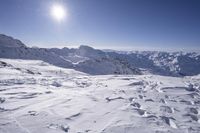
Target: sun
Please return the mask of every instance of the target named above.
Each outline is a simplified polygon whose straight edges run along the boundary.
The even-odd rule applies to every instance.
[[[51,15],[55,20],[60,22],[61,21],[65,19],[66,15],[66,9],[64,8],[65,7],[59,4],[54,4],[51,8]]]

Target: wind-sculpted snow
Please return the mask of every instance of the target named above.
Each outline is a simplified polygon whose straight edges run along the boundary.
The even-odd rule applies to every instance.
[[[91,47],[82,45],[78,48],[72,48],[70,49],[65,47],[61,49],[55,48],[47,49],[49,48],[35,48],[37,47],[31,48],[26,46],[20,41],[8,36],[4,35],[0,35],[0,58],[18,59],[22,59],[41,60],[60,67],[66,68],[70,68],[90,74],[95,75],[121,74],[139,74],[149,73],[162,75],[169,76],[177,76],[175,77],[184,76],[191,76],[195,75],[200,74],[200,54],[193,52],[161,52],[139,51],[132,52],[114,51],[110,50],[104,51],[92,48]]]
[[[93,76],[70,69],[60,68],[41,61],[30,60],[0,59],[0,133],[65,133],[135,133],[170,133],[196,133],[200,132],[200,119],[199,115],[200,111],[200,82],[199,84],[200,76],[186,77],[173,77],[153,75],[105,75]]]

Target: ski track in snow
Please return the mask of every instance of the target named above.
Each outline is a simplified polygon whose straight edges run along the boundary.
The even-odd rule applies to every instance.
[[[199,108],[200,106],[200,77],[198,76],[179,78],[181,77],[172,77],[153,75],[107,75],[91,76],[71,69],[67,69],[56,67],[44,62],[40,61],[0,59],[7,64],[0,65],[0,133],[61,133],[65,132],[70,133],[131,133],[135,132],[142,133],[167,133],[171,132],[182,133],[196,133],[200,132]]]

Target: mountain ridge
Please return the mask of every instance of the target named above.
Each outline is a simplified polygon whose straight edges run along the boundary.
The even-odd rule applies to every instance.
[[[0,58],[22,59],[26,59],[41,60],[57,66],[66,68],[70,68],[90,74],[94,75],[117,74],[136,74],[151,73],[160,75],[173,76],[189,76],[196,75],[200,73],[200,57],[199,53],[195,52],[170,52],[148,51],[131,51],[127,52],[123,51],[107,51],[96,49],[82,44],[79,48],[69,48],[65,47],[61,49],[57,48],[38,48],[34,47],[32,48],[28,47],[19,40],[13,38],[2,34],[0,34]]]

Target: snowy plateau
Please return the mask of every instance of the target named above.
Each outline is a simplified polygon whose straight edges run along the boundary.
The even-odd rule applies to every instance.
[[[86,46],[81,46],[78,48],[65,48],[61,49],[55,48],[29,48],[20,41],[5,35],[0,35],[0,133],[200,133],[200,54],[196,52],[169,52],[147,51],[130,51],[132,52],[99,50]]]

